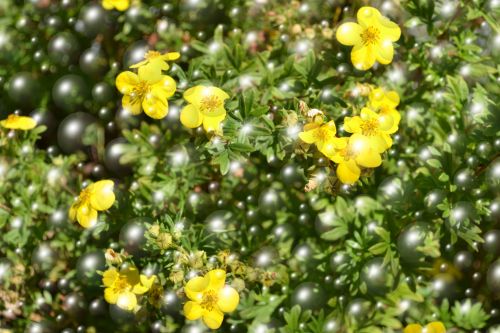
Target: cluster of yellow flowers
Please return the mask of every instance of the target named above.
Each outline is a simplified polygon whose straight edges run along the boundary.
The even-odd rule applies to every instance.
[[[380,155],[393,145],[390,135],[396,132],[401,118],[396,108],[399,103],[399,95],[394,91],[386,91],[382,88],[375,88],[370,91],[368,105],[362,109],[359,116],[345,117],[344,122],[344,131],[353,134],[349,137],[336,137],[336,127],[333,121],[324,122],[324,118],[322,113],[312,115],[299,136],[304,143],[315,144],[319,151],[338,165],[336,171],[338,179],[345,184],[352,184],[359,180],[362,168],[374,168],[380,166],[382,160]],[[350,22],[340,25],[336,33],[337,40],[342,44],[354,46],[351,52],[351,61],[356,68],[362,70],[370,69],[376,61],[382,64],[388,64],[392,61],[394,52],[393,43],[399,39],[401,32],[399,26],[380,14],[377,9],[370,7],[361,7],[357,13],[358,23]]]
[[[397,131],[400,119],[400,115],[396,108],[399,103],[399,95],[394,91],[385,91],[381,88],[375,88],[370,91],[368,105],[361,109],[360,116],[344,117],[344,131],[353,134],[349,137],[336,137],[336,127],[333,121],[324,122],[324,117],[322,113],[315,113],[299,135],[301,140],[309,144],[315,144],[319,151],[338,165],[336,171],[338,179],[345,184],[353,184],[360,178],[362,168],[374,168],[380,166],[382,160],[380,155],[393,145],[390,135]]]
[[[115,200],[115,196],[113,191],[114,187],[113,181],[109,180],[101,180],[88,186],[80,192],[79,196],[69,209],[69,218],[73,221],[78,221],[79,224],[85,228],[89,228],[95,225],[97,221],[98,211],[103,211],[109,209],[113,204]]]

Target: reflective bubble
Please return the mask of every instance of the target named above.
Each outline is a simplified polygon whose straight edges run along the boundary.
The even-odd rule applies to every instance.
[[[116,323],[121,325],[134,322],[135,320],[135,316],[133,312],[124,310],[113,304],[109,304],[109,311],[111,319]]]
[[[166,290],[163,295],[161,306],[161,309],[163,313],[171,315],[178,315],[181,310],[182,306],[182,299],[178,296],[176,292],[171,290]]]
[[[93,46],[82,53],[80,57],[79,64],[82,71],[86,74],[90,76],[96,77],[100,77],[105,74],[108,68],[108,63],[105,55],[101,47]]]
[[[362,270],[362,281],[365,282],[369,293],[376,295],[383,295],[388,289],[387,285],[388,281],[388,267],[384,267],[383,263],[384,259],[382,258],[375,258],[368,261],[364,266]]]
[[[29,323],[24,332],[25,333],[55,333],[56,331],[54,325],[47,321],[43,320],[39,322],[33,322]]]
[[[98,286],[101,282],[102,276],[96,272],[99,271],[104,271],[106,267],[106,262],[103,251],[92,251],[85,254],[78,259],[77,266],[77,276],[80,282],[89,285],[93,285]]]
[[[73,112],[77,109],[82,107],[85,102],[89,100],[90,96],[88,87],[84,79],[80,76],[72,74],[68,74],[63,76],[57,80],[52,89],[52,96],[55,104],[61,109],[67,112]]]
[[[28,108],[32,107],[37,105],[39,101],[41,88],[37,80],[31,73],[25,72],[21,72],[13,75],[9,80],[7,89],[9,96],[14,102],[20,106]]]
[[[432,284],[432,290],[435,297],[440,298],[446,298],[450,299],[454,298],[457,294],[457,287],[455,279],[451,274],[446,273],[444,274],[439,274],[434,277]]]
[[[95,84],[92,90],[92,96],[94,101],[102,105],[106,104],[110,102],[114,99],[115,95],[115,88],[113,87],[109,84],[105,82],[100,82],[96,84]]]
[[[470,268],[471,268],[473,261],[473,257],[471,253],[467,251],[460,251],[455,255],[454,259],[454,263],[456,267],[462,270],[466,270]]]
[[[487,183],[491,190],[495,191],[496,193],[500,193],[500,157],[498,158],[497,158],[492,162],[488,168],[487,173]]]
[[[205,223],[207,230],[211,232],[218,233],[228,231],[231,223],[235,218],[234,214],[232,212],[224,210],[217,210],[209,215],[206,219]]]
[[[474,184],[474,174],[472,170],[468,169],[462,169],[456,172],[454,179],[454,184],[458,186],[459,188],[463,190],[467,190],[471,188]]]
[[[295,230],[293,226],[291,224],[285,223],[283,224],[279,224],[274,227],[272,232],[275,240],[278,241],[285,241],[289,239],[294,238],[295,234]]]
[[[57,134],[58,140],[58,144],[65,153],[73,153],[79,150],[83,150],[85,146],[82,140],[86,129],[90,125],[96,122],[96,118],[91,115],[87,113],[81,112],[77,112],[67,116],[59,125]]]
[[[123,138],[116,138],[108,143],[106,146],[104,161],[107,169],[116,174],[122,176],[129,174],[131,170],[130,166],[121,163],[120,159],[125,152],[125,144],[127,144],[127,140]]]
[[[57,120],[54,114],[50,111],[45,109],[41,109],[39,108],[32,111],[29,116],[33,118],[37,123],[37,125],[43,125],[47,127],[47,128],[46,132],[42,133],[42,138],[46,139],[50,137],[54,134],[56,128],[57,122]]]
[[[405,194],[404,184],[403,184],[402,180],[394,176],[385,179],[380,185],[378,191],[379,197],[380,195],[384,202],[390,205],[396,205],[402,202],[404,198]]]
[[[124,248],[127,252],[135,256],[140,256],[144,255],[144,245],[146,244],[147,240],[145,236],[146,228],[144,223],[152,223],[151,219],[143,217],[132,219],[132,220],[124,225],[121,230],[119,237],[120,243]]]
[[[260,194],[259,199],[259,208],[260,212],[267,216],[274,216],[277,211],[282,207],[282,202],[278,191],[274,189],[270,188],[265,190]]]
[[[368,314],[370,308],[370,304],[367,300],[359,298],[353,300],[349,303],[347,307],[347,311],[350,317],[354,320],[358,322],[360,322],[364,320]]]
[[[51,38],[48,44],[48,55],[51,61],[55,64],[62,67],[67,66],[77,61],[80,50],[80,46],[77,38],[72,34],[68,32],[60,32]]]
[[[305,179],[303,170],[297,165],[292,163],[288,163],[281,169],[280,173],[280,177],[284,184],[298,188],[302,188],[305,184]]]
[[[304,282],[297,286],[293,291],[291,301],[293,305],[299,305],[304,310],[317,310],[322,309],[326,302],[326,295],[324,290],[318,283],[308,282]]]
[[[63,304],[63,308],[69,316],[74,317],[79,317],[85,314],[86,308],[87,308],[87,304],[84,296],[80,293],[73,292],[65,296]]]
[[[76,27],[77,30],[82,33],[88,37],[94,37],[99,34],[105,34],[110,31],[111,23],[109,17],[108,12],[99,5],[98,4],[90,3],[81,9]]]
[[[428,225],[421,223],[417,223],[409,226],[404,229],[398,238],[397,247],[402,260],[408,263],[418,263],[424,254],[416,249],[424,244],[424,240],[427,234],[429,228]]]
[[[268,247],[264,247],[255,253],[253,257],[254,257],[254,262],[257,267],[261,267],[264,268],[269,267],[275,264],[278,260],[279,256],[277,251],[274,247],[266,246]]]
[[[463,201],[461,201],[456,203],[453,207],[450,212],[450,221],[452,225],[454,225],[462,223],[468,220],[473,220],[476,216],[475,208],[473,207],[472,203]]]
[[[143,60],[146,53],[146,52],[150,50],[150,49],[146,41],[139,41],[134,43],[125,51],[123,62],[124,63],[124,67],[128,67]]]
[[[57,259],[57,252],[51,248],[48,243],[40,243],[34,250],[32,254],[32,262],[36,270],[47,271],[51,269],[55,263]]]
[[[500,253],[500,230],[498,230],[494,229],[489,231],[484,234],[484,242],[483,246],[486,251],[499,257]]]
[[[102,316],[106,314],[108,309],[107,310],[108,307],[107,303],[101,298],[97,298],[90,303],[89,308],[89,313],[94,316]]]

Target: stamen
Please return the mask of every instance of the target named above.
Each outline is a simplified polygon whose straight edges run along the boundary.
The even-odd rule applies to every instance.
[[[372,45],[378,42],[380,38],[380,30],[372,26],[370,26],[365,29],[361,34],[361,38],[363,42],[363,44],[368,45]]]

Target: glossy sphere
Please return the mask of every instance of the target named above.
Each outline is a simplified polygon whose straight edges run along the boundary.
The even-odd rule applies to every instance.
[[[61,109],[67,112],[73,112],[77,109],[82,107],[84,103],[88,101],[90,96],[88,87],[84,79],[80,76],[72,74],[68,74],[58,79],[52,89],[52,96],[55,104]]]
[[[80,47],[77,38],[72,34],[68,32],[60,32],[52,37],[48,45],[48,55],[50,59],[55,65],[63,67],[68,65],[74,63],[78,58]]]
[[[38,102],[40,97],[40,85],[35,77],[31,73],[25,72],[21,72],[12,76],[8,84],[7,88],[9,96],[14,102],[20,106],[25,107],[31,107],[35,106]]]
[[[302,309],[307,310],[316,310],[321,309],[324,305],[326,301],[326,297],[325,292],[319,284],[311,282],[304,282],[295,288],[292,295],[292,305],[300,305]]]
[[[95,118],[87,113],[81,112],[76,112],[66,117],[61,123],[58,128],[57,136],[58,140],[58,144],[65,153],[73,153],[79,150],[83,150],[85,146],[82,140],[85,131],[89,125],[93,124],[96,120]]]

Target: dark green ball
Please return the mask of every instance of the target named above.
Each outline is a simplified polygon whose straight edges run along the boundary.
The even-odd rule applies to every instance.
[[[56,65],[63,67],[67,66],[77,61],[80,50],[80,46],[78,40],[72,33],[66,32],[60,32],[52,37],[48,44],[48,55],[51,61]]]
[[[365,282],[369,293],[376,295],[384,295],[388,290],[387,284],[388,282],[388,272],[389,268],[383,265],[383,258],[375,258],[368,261],[363,268],[362,273],[362,281]]]
[[[102,49],[99,47],[94,46],[86,50],[81,54],[79,62],[80,67],[83,72],[88,75],[94,77],[99,77],[103,76],[106,72],[108,68],[108,62],[104,53]]]
[[[84,79],[80,76],[72,74],[68,74],[63,76],[57,80],[52,89],[52,96],[55,104],[61,109],[67,112],[72,112],[76,111],[84,105],[89,100],[90,96],[88,87]]]
[[[60,124],[58,128],[57,135],[58,144],[62,151],[66,153],[73,153],[79,150],[84,150],[86,146],[83,141],[83,137],[87,128],[92,124],[96,122],[96,118],[91,115],[87,113],[81,112],[77,112],[67,116]]]
[[[94,3],[90,3],[83,7],[80,12],[76,26],[76,29],[83,34],[88,37],[94,37],[99,34],[107,34],[111,31],[112,25],[110,17],[108,12],[102,7],[98,4]]]
[[[415,223],[405,228],[399,236],[398,238],[397,247],[401,258],[404,262],[413,264],[418,263],[420,259],[424,257],[423,253],[419,252],[417,249],[418,247],[423,245],[425,237],[428,231],[428,225],[421,223]]]
[[[92,96],[94,101],[102,105],[106,104],[110,102],[114,99],[115,95],[115,88],[113,87],[109,84],[105,82],[100,82],[96,84],[95,84],[92,90]]]
[[[19,72],[21,73],[14,74],[9,81],[7,89],[10,98],[17,104],[22,107],[30,108],[36,106],[39,102],[41,94],[41,87],[39,83],[35,77],[31,73],[25,72]]]
[[[321,309],[325,305],[327,298],[324,290],[318,283],[310,282],[304,282],[296,287],[292,295],[292,305],[300,305],[302,310],[317,310]]]
[[[487,284],[490,291],[494,293],[495,296],[500,296],[500,259],[499,259],[494,262],[491,265],[488,270],[487,275]]]
[[[106,262],[103,251],[92,251],[87,253],[80,257],[77,263],[77,276],[79,281],[87,285],[99,285],[101,280],[101,275],[98,274],[97,271],[104,271],[106,267]]]

